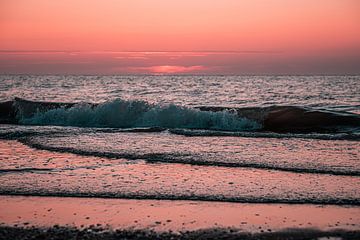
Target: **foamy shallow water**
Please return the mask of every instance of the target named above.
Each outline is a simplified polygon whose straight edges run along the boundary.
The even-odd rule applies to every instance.
[[[61,196],[82,196],[155,199],[182,199],[248,202],[309,203],[336,204],[360,204],[360,178],[356,176],[339,176],[328,174],[320,174],[298,173],[287,171],[264,170],[254,168],[206,166],[200,166],[189,164],[163,163],[147,163],[140,159],[108,158],[103,158],[84,156],[77,156],[73,154],[34,150],[16,141],[1,141],[2,153],[0,157],[7,162],[2,165],[0,194],[15,194]]]
[[[228,137],[189,137],[170,134],[166,132],[154,133],[101,132],[91,133],[80,133],[76,130],[76,134],[54,133],[50,135],[30,137],[22,141],[30,146],[56,151],[72,152],[77,154],[130,159],[140,159],[149,162],[182,163],[196,165],[243,167],[301,172],[325,173],[339,175],[360,175],[360,141],[338,141],[306,139],[250,138]]]

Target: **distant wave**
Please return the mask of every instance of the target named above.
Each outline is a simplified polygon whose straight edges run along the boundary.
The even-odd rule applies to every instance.
[[[232,108],[207,106],[192,108],[175,105],[167,105],[151,104],[147,102],[134,100],[130,101],[119,99],[98,104],[86,103],[63,103],[37,102],[16,98],[14,100],[0,103],[0,123],[5,123],[29,125],[46,125],[92,127],[125,128],[143,128],[192,129],[215,130],[239,132],[255,132],[296,133],[337,133],[342,132],[351,133],[360,129],[360,115],[346,112],[309,109],[305,107],[291,106],[280,106],[245,108]]]

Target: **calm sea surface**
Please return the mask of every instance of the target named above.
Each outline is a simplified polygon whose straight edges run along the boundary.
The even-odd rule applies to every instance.
[[[66,102],[101,102],[120,98],[126,100],[145,100],[152,103],[163,103],[193,106],[226,106],[235,107],[254,106],[287,105],[308,106],[338,109],[360,113],[360,76],[40,76],[16,75],[6,76],[2,75],[0,79],[0,101],[11,99],[15,97],[19,97],[31,100]]]

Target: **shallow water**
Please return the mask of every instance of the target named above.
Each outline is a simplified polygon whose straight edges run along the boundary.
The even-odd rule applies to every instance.
[[[123,198],[208,200],[244,202],[297,203],[344,204],[360,205],[360,178],[356,176],[339,176],[328,174],[315,174],[268,170],[244,167],[220,167],[209,164],[209,166],[200,166],[189,164],[167,163],[149,163],[140,159],[110,158],[105,158],[82,156],[66,153],[57,153],[35,150],[15,141],[1,141],[0,147],[1,151],[0,157],[5,162],[1,166],[0,178],[2,183],[0,190],[0,194],[15,194],[61,196],[82,196]]]
[[[301,172],[325,173],[339,175],[347,175],[360,176],[360,141],[339,141],[291,138],[287,139],[269,138],[271,139],[261,138],[217,137],[190,137],[175,135],[166,132],[154,133],[104,132],[84,133],[75,130],[74,134],[70,132],[66,134],[60,132],[49,135],[36,136],[28,138],[22,141],[30,146],[55,151],[71,152],[83,155],[92,155],[102,157],[124,158],[132,160],[142,159],[148,162],[182,163],[194,165],[224,166],[231,167],[245,167]]]

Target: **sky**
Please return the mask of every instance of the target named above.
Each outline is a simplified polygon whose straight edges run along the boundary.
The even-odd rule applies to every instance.
[[[63,0],[59,1],[47,0],[0,0],[0,73],[51,74],[360,74],[360,0],[193,0]]]

